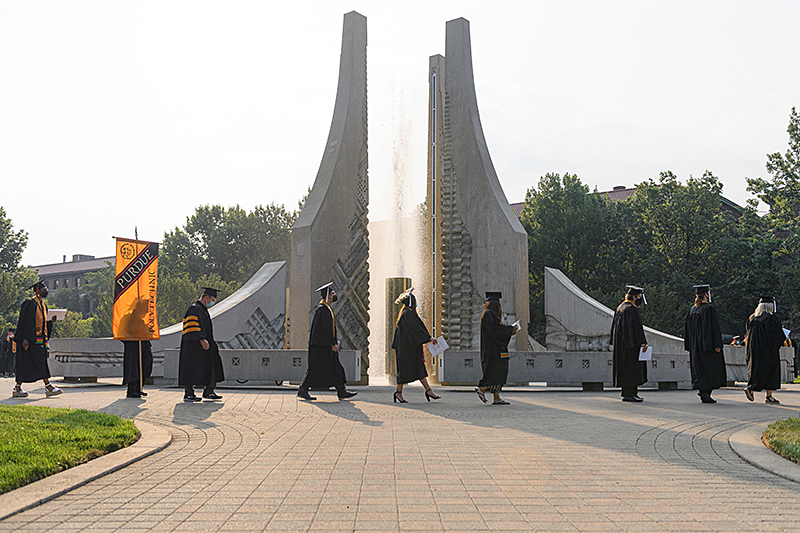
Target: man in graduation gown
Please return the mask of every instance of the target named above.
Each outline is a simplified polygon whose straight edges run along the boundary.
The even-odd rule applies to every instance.
[[[48,363],[48,342],[52,334],[53,322],[47,320],[48,310],[44,300],[48,294],[48,289],[41,280],[30,287],[34,292],[34,297],[24,301],[21,307],[15,337],[17,344],[16,369],[15,373],[16,385],[12,393],[12,397],[27,397],[28,393],[22,389],[21,383],[31,383],[42,379],[46,388],[46,397],[61,394],[62,390],[55,387],[49,382],[50,375]]]
[[[642,303],[646,303],[642,288],[629,285],[625,300],[616,309],[612,324],[611,335],[611,342],[613,346],[613,386],[621,388],[622,400],[626,402],[642,402],[644,398],[638,397],[638,387],[647,381],[647,373],[646,362],[638,360],[640,350],[648,348],[639,307]]]
[[[189,307],[183,319],[183,332],[180,349],[179,370],[179,384],[185,387],[184,401],[195,402],[201,400],[194,393],[194,385],[204,385],[203,398],[214,400],[222,398],[213,391],[217,383],[224,380],[224,373],[218,347],[214,339],[212,322],[208,310],[216,302],[217,290],[212,288],[205,288],[201,298]]]
[[[10,328],[2,343],[2,356],[0,356],[2,363],[0,366],[0,377],[14,377],[14,372],[16,352],[16,344],[14,340],[15,329]]]
[[[345,372],[338,358],[339,348],[336,333],[335,317],[330,305],[338,299],[331,282],[317,289],[322,298],[315,312],[311,326],[308,347],[308,366],[305,378],[298,390],[297,396],[307,400],[316,400],[308,393],[309,389],[327,389],[332,386],[336,388],[339,399],[349,398],[358,394],[346,390],[345,385],[346,381]]]
[[[766,391],[765,403],[781,403],[771,395],[776,390],[781,386],[780,356],[779,351],[781,346],[790,344],[777,317],[773,314],[776,308],[776,303],[774,297],[768,296],[760,299],[756,312],[748,318],[746,325],[746,355],[748,374],[748,383],[744,390],[749,401],[754,401],[753,391]]]
[[[689,352],[692,383],[692,388],[699,391],[698,393],[703,403],[717,403],[711,396],[712,390],[726,386],[727,382],[726,368],[722,349],[723,345],[717,310],[711,305],[711,293],[709,285],[695,285],[696,299],[685,320],[684,343],[685,350]]]

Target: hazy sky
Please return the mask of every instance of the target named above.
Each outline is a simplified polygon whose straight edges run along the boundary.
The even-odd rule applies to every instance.
[[[616,185],[632,185],[670,169],[683,179],[710,170],[725,183],[724,195],[741,204],[746,203],[745,176],[765,176],[766,154],[786,150],[788,117],[792,106],[800,106],[800,62],[796,59],[800,1],[497,1],[310,2],[222,1],[0,1],[0,202],[16,226],[30,233],[24,264],[54,263],[74,254],[113,255],[113,236],[131,236],[138,225],[140,238],[158,241],[202,204],[214,203],[251,209],[258,204],[279,203],[291,210],[314,181],[330,126],[337,81],[343,14],[354,9],[368,18],[368,56],[370,220],[386,219],[396,174],[402,173],[407,211],[425,198],[428,56],[444,52],[445,22],[461,16],[470,20],[477,97],[487,143],[508,201],[517,202],[546,172],[575,173],[592,188],[607,190]]]

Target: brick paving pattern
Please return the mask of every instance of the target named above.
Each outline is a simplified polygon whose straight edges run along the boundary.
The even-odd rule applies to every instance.
[[[508,391],[509,406],[482,405],[472,391],[441,388],[439,402],[425,403],[421,388],[406,388],[407,405],[392,404],[390,387],[361,388],[355,400],[338,402],[334,393],[317,393],[317,402],[298,401],[293,390],[220,390],[224,401],[183,404],[181,389],[151,389],[146,401],[123,399],[123,388],[70,388],[60,397],[45,399],[41,388],[30,387],[31,397],[25,401],[6,399],[2,403],[77,407],[104,411],[166,427],[173,434],[173,443],[163,451],[30,510],[0,521],[0,531],[304,531],[323,532],[412,531],[429,532],[496,531],[800,531],[800,485],[750,465],[732,451],[727,438],[749,425],[799,415],[800,386],[791,385],[775,394],[784,404],[775,406],[747,402],[741,390],[716,391],[717,405],[702,405],[693,391],[643,391],[644,404],[621,403],[618,392]]]

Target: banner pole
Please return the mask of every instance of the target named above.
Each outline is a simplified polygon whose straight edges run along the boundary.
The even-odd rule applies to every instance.
[[[139,347],[139,368],[140,394],[143,390],[143,382],[142,361],[142,341],[140,340],[138,341]]]

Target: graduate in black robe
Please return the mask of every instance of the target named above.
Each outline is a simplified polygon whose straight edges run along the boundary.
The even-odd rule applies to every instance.
[[[685,320],[684,343],[685,350],[690,353],[690,364],[693,389],[698,390],[702,403],[717,403],[711,396],[712,390],[727,386],[727,377],[724,356],[722,350],[723,343],[719,323],[718,313],[711,303],[711,293],[709,285],[695,285],[696,299]]]
[[[212,323],[208,308],[215,304],[217,296],[217,290],[206,287],[200,299],[188,308],[183,320],[183,334],[181,340],[179,366],[179,385],[185,386],[185,393],[184,400],[193,402],[201,400],[194,395],[194,385],[204,385],[203,398],[214,400],[222,398],[213,391],[217,383],[224,380],[224,373],[218,347],[214,339]]]
[[[48,343],[52,333],[53,325],[52,321],[47,321],[48,309],[44,301],[48,294],[48,289],[41,280],[31,287],[34,292],[34,297],[24,301],[21,307],[15,335],[17,346],[15,378],[16,384],[12,393],[12,397],[27,397],[28,393],[22,389],[21,383],[31,383],[42,379],[46,389],[46,396],[52,396],[63,392],[49,383],[50,373],[48,364],[49,350]]]
[[[617,308],[613,319],[611,333],[611,343],[613,347],[613,386],[621,388],[622,400],[628,402],[642,402],[644,398],[638,397],[638,386],[647,382],[647,373],[646,362],[638,360],[640,350],[647,347],[647,342],[644,331],[639,307],[642,303],[646,303],[642,288],[629,285],[625,300]]]
[[[346,380],[345,372],[339,360],[339,351],[334,314],[330,305],[338,300],[337,296],[331,282],[317,289],[322,298],[315,312],[310,329],[308,348],[308,366],[305,378],[298,390],[297,396],[307,400],[316,400],[308,393],[309,389],[321,389],[325,390],[332,386],[336,388],[339,399],[349,398],[358,394],[346,390],[345,386]]]
[[[481,318],[481,334],[480,341],[483,376],[475,390],[482,402],[486,403],[485,391],[493,392],[493,405],[507,405],[510,403],[500,397],[500,392],[507,381],[509,356],[508,345],[512,337],[518,330],[517,326],[504,325],[501,320],[502,310],[500,302],[501,292],[486,292],[487,300],[484,304],[484,308]]]
[[[425,397],[427,401],[439,399],[441,398],[432,391],[427,379],[428,374],[425,366],[423,345],[430,342],[437,344],[436,339],[432,338],[425,325],[416,312],[416,298],[412,293],[413,287],[400,295],[394,303],[403,303],[397,322],[392,347],[395,351],[397,372],[397,387],[393,397],[393,402],[407,403],[402,394],[404,384],[419,380],[425,389]]]
[[[748,374],[748,383],[744,390],[749,401],[754,401],[753,391],[759,391],[766,390],[765,403],[781,403],[771,395],[774,390],[779,389],[781,384],[780,359],[779,352],[781,346],[790,344],[777,317],[773,314],[776,307],[774,297],[762,297],[753,315],[748,318],[746,326],[747,335],[746,340],[746,355]]]

